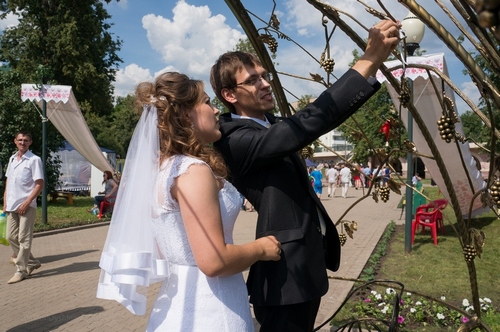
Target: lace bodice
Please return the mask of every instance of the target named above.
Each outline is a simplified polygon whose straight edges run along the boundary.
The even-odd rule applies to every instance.
[[[192,332],[212,331],[235,332],[246,332],[253,331],[253,323],[249,307],[247,290],[241,273],[228,276],[214,277],[209,277],[203,274],[196,265],[189,243],[180,212],[178,203],[171,195],[170,189],[175,185],[175,179],[189,172],[189,167],[194,164],[208,165],[199,159],[177,155],[166,160],[161,166],[156,187],[155,196],[157,200],[155,211],[158,216],[154,221],[155,237],[158,247],[163,255],[169,262],[171,276],[163,284],[153,307],[148,324],[147,331]],[[224,236],[226,243],[233,243],[232,234],[234,225],[241,203],[240,196],[236,189],[227,181],[220,179],[224,186],[219,192],[219,197]]]
[[[185,265],[196,265],[188,240],[180,212],[179,205],[177,201],[173,198],[170,191],[176,178],[189,172],[189,167],[194,164],[202,164],[209,167],[206,163],[201,160],[192,157],[181,155],[175,155],[164,161],[161,166],[156,187],[155,197],[157,197],[157,202],[156,211],[158,218],[155,222],[155,235],[159,249],[170,264]],[[233,243],[233,239],[232,234],[236,218],[238,214],[241,203],[241,199],[239,194],[232,184],[222,178],[223,187],[219,192],[219,197],[224,236],[226,243]]]

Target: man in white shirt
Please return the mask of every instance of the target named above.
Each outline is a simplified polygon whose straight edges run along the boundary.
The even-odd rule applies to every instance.
[[[342,190],[342,196],[343,198],[347,198],[347,194],[349,186],[351,182],[351,172],[349,167],[348,167],[344,164],[342,164],[342,167],[340,171],[340,175]]]
[[[7,215],[7,236],[13,250],[17,257],[15,261],[17,270],[13,277],[8,282],[9,284],[20,282],[41,266],[40,262],[31,254],[31,247],[36,216],[36,199],[42,190],[44,183],[44,177],[41,159],[30,151],[29,148],[32,143],[32,138],[30,133],[21,131],[17,133],[14,142],[18,150],[10,159],[6,172],[6,177],[3,210]]]
[[[330,166],[331,167],[327,170],[326,175],[328,183],[328,197],[334,197],[335,195],[338,180],[339,174],[338,170],[334,167]]]

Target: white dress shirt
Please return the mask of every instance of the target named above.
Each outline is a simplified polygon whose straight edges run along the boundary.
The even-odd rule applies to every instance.
[[[6,171],[7,183],[7,189],[5,201],[6,203],[4,210],[8,212],[16,211],[20,206],[32,192],[35,186],[35,180],[44,179],[42,163],[40,158],[28,150],[21,158],[18,162],[17,158],[18,152],[11,157]],[[30,203],[30,207],[36,208],[36,198]]]

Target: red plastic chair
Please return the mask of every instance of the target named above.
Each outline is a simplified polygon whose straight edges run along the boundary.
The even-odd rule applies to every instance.
[[[445,233],[443,218],[442,211],[447,207],[448,203],[447,199],[441,198],[443,199],[439,199],[432,201],[428,204],[427,205],[426,212],[429,212],[437,209],[439,212],[437,217],[438,227],[442,234],[446,234]]]
[[[107,212],[111,213],[113,209],[115,202],[109,202],[105,197],[104,199],[100,205],[98,217],[100,219],[102,219],[103,215]],[[115,198],[114,195],[113,197],[109,197],[111,198]]]
[[[423,208],[416,212],[416,216],[412,223],[412,237],[411,242],[413,246],[416,231],[418,227],[423,226],[422,233],[426,232],[425,231],[425,227],[431,228],[431,234],[436,247],[438,243],[437,236],[438,221],[438,217],[441,213],[439,209],[434,209],[433,211],[427,212],[423,211],[424,207],[420,206]]]

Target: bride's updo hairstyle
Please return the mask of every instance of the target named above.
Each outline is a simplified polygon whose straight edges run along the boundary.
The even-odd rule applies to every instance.
[[[171,156],[177,154],[182,154],[198,158],[206,162],[217,176],[227,177],[227,170],[222,157],[211,145],[204,144],[196,137],[194,129],[191,122],[187,116],[189,111],[195,108],[198,104],[202,103],[205,95],[203,81],[191,79],[187,76],[177,72],[165,72],[157,77],[154,83],[148,82],[144,82],[139,84],[136,89],[136,96],[137,108],[141,113],[145,104],[150,104],[156,106],[158,113],[158,123],[161,157],[162,161]]]

